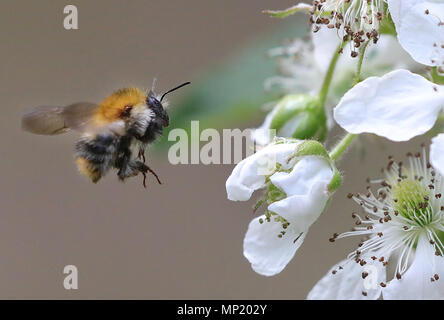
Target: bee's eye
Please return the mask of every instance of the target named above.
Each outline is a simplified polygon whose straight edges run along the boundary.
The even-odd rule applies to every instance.
[[[147,100],[147,104],[151,107],[161,107],[161,105],[160,101],[156,98],[152,96],[149,96]]]
[[[127,105],[127,107],[126,105],[120,115],[121,118],[125,118],[129,116],[131,111],[133,107],[132,105]]]

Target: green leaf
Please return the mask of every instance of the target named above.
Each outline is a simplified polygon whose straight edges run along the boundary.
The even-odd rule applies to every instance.
[[[284,10],[266,10],[262,11],[263,13],[271,16],[272,17],[280,18],[284,18],[294,14],[298,12],[302,12],[309,13],[309,12],[312,8],[313,7],[307,4],[302,3],[291,7]]]

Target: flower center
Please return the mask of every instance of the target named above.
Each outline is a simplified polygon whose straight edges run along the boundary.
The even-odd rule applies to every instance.
[[[288,196],[282,190],[278,188],[272,183],[268,180],[268,187],[264,197],[257,202],[254,208],[254,212],[259,209],[262,205],[266,203],[268,205],[275,202],[286,198]],[[275,213],[266,209],[264,213],[266,219],[260,219],[259,221],[261,224],[265,222],[265,223],[273,221],[281,223],[282,227],[282,231],[277,235],[280,239],[286,234],[286,230],[290,224],[287,220]]]
[[[429,224],[431,215],[429,213],[432,209],[429,202],[432,196],[429,189],[424,186],[424,184],[419,181],[408,178],[394,185],[392,188],[393,207],[404,217],[421,225],[425,225]]]

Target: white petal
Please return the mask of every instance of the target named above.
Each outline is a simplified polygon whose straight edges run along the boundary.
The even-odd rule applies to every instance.
[[[444,65],[444,3],[435,3],[428,1],[415,5],[409,9],[402,18],[401,26],[398,29],[398,40],[405,50],[418,62],[430,66],[439,66]],[[424,13],[428,10],[429,14]]]
[[[279,109],[275,108],[270,112],[268,113],[264,120],[263,124],[252,132],[252,140],[256,142],[258,144],[264,146],[268,144],[272,141],[273,136],[271,135],[270,128],[271,123],[274,117],[278,110]]]
[[[277,237],[283,229],[281,223],[273,221],[273,219],[269,222],[265,221],[265,216],[261,216],[252,220],[249,225],[248,230],[244,239],[244,255],[249,261],[254,271],[265,276],[272,276],[281,272],[293,257],[295,253],[304,241],[306,232],[301,235],[297,234],[290,228],[285,229],[286,233],[282,238]],[[258,219],[263,219],[264,221],[261,225]]]
[[[365,52],[365,60],[362,72],[365,75],[382,75],[384,70],[389,71],[401,68],[411,70],[415,70],[421,68],[422,66],[410,57],[410,56],[401,46],[396,38],[391,35],[382,34],[379,38],[377,45],[368,46],[367,50]],[[352,57],[353,61],[353,72],[356,65],[356,59]]]
[[[391,15],[397,29],[400,27],[402,23],[402,19],[407,12],[415,5],[425,2],[425,0],[388,0],[388,3],[389,11]]]
[[[307,229],[317,220],[324,210],[329,197],[326,191],[327,184],[322,182],[317,182],[307,195],[298,195],[290,196],[282,200],[273,203],[269,205],[268,210],[276,213],[287,220],[294,229],[298,232],[302,232]]]
[[[286,167],[288,157],[293,153],[298,144],[299,143],[287,143],[283,144],[272,144],[262,149],[238,163],[229,177],[226,182],[226,188],[228,199],[235,201],[245,201],[249,199],[254,191],[264,186],[265,180],[265,176],[270,174],[276,169],[276,163],[279,163]]]
[[[302,232],[310,227],[313,222],[318,218],[323,211],[329,198],[328,187],[333,176],[333,171],[328,161],[323,158],[316,156],[306,156],[299,160],[295,165],[290,173],[282,172],[276,173],[270,177],[271,182],[286,193],[287,197],[284,199],[273,203],[268,206],[268,210],[276,213],[286,219],[298,232]]]
[[[338,48],[339,44],[341,43],[342,39],[340,39],[337,30],[330,29],[326,27],[322,27],[318,32],[312,32],[312,39],[314,47],[314,56],[316,63],[323,72],[326,72],[328,69],[332,58]],[[343,56],[347,55],[345,52]],[[339,64],[338,66],[337,66],[340,71]]]
[[[397,70],[380,77],[371,77],[358,84],[347,92],[334,110],[334,117],[338,124],[350,133],[373,133],[387,138],[394,141],[406,141],[431,129],[436,121],[439,111],[444,105],[444,86],[438,86],[421,77],[406,70]]]
[[[414,260],[412,264],[400,280],[394,279],[391,281],[383,291],[383,296],[385,300],[424,300],[444,300],[444,282],[441,276],[444,276],[444,257],[436,256],[434,246],[428,243],[427,239],[423,238],[419,241]],[[441,279],[432,282],[431,278],[436,274],[440,275]]]
[[[444,176],[444,134],[440,134],[438,135],[432,139],[432,143],[430,147],[430,161],[432,165],[440,174]]]
[[[314,286],[308,295],[307,299],[312,300],[374,300],[379,298],[381,294],[381,288],[379,284],[386,281],[386,273],[381,263],[373,263],[369,258],[367,264],[363,266],[350,260],[344,260],[330,269],[326,275]],[[363,279],[362,276],[362,272],[368,272],[367,278]],[[366,297],[362,292],[367,293]],[[340,265],[343,269],[339,269]],[[331,273],[335,270],[335,274]]]
[[[326,159],[319,156],[312,155],[310,156],[304,156],[297,161],[290,172],[278,172],[270,177],[271,182],[285,192],[288,196],[293,195],[304,195],[308,194],[314,184],[318,182],[324,182],[329,184],[333,175],[333,171],[330,162]]]

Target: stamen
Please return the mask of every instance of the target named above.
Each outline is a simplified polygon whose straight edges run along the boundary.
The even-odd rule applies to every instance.
[[[385,0],[315,0],[313,3],[312,15],[309,21],[313,26],[313,31],[316,32],[325,26],[330,29],[336,28],[338,31],[341,30],[344,42],[350,40],[351,52],[352,57],[358,56],[358,49],[365,41],[372,40],[375,44],[379,38],[378,30],[381,22],[387,14],[384,10],[384,4]]]

